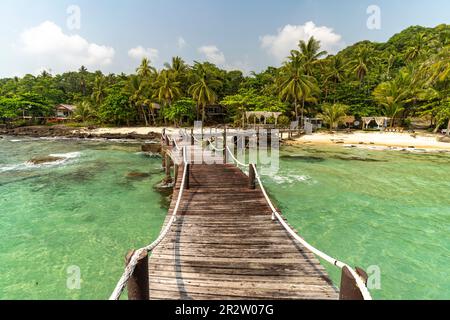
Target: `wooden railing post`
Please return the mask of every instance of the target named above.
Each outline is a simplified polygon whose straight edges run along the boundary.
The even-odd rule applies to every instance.
[[[249,189],[250,189],[254,190],[256,187],[256,179],[255,181],[256,175],[255,170],[253,165],[251,163],[249,166]]]
[[[356,281],[348,268],[344,266],[342,269],[341,281],[340,290],[340,294],[339,299],[342,300],[364,300],[364,299],[356,283]],[[368,277],[365,271],[360,268],[355,268],[356,272],[362,279],[366,286]]]
[[[148,258],[148,254],[145,250],[140,257],[134,271],[129,280],[127,284],[128,296],[128,300],[149,300],[149,281]],[[126,265],[128,265],[135,251],[133,250],[127,254],[126,259]]]
[[[190,175],[190,164],[187,164],[186,167],[186,173],[185,184],[184,188],[188,190],[190,187],[189,177]]]
[[[165,144],[166,146],[170,146],[170,141],[168,136],[166,134],[165,139]]]
[[[223,136],[223,154],[223,163],[226,164],[227,164],[227,133],[227,129],[225,125]]]
[[[166,153],[165,158],[165,162],[166,166],[165,167],[166,180],[168,183],[171,179],[171,174],[170,170],[171,166],[171,159],[168,153]]]
[[[178,175],[179,166],[178,164],[174,164],[174,181],[175,185],[177,183]]]
[[[194,146],[195,142],[194,137],[194,129],[191,129],[191,146]]]

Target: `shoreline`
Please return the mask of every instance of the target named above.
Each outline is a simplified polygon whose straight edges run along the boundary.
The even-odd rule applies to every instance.
[[[413,135],[409,133],[387,132],[371,132],[357,131],[353,133],[316,133],[312,135],[306,135],[288,142],[287,145],[295,146],[308,145],[328,146],[332,145],[337,146],[375,149],[386,150],[403,150],[407,149],[412,150],[417,149],[421,149],[429,151],[443,151],[450,152],[450,143],[438,141],[438,139],[445,136],[436,134],[420,132]]]
[[[282,145],[291,146],[324,146],[328,145],[385,150],[423,149],[429,151],[445,151],[450,152],[450,136],[447,143],[437,140],[443,137],[443,135],[424,132],[418,132],[414,135],[409,133],[389,132],[374,132],[356,131],[351,133],[340,132],[336,133],[321,132],[303,136],[292,140],[284,140]],[[155,141],[160,139],[163,127],[129,127],[107,128],[75,128],[63,126],[31,126],[11,129],[4,129],[0,130],[0,140],[2,135],[6,136],[17,137],[77,139],[96,140],[94,139],[109,140],[118,140]],[[167,132],[172,133],[180,129],[178,128],[166,128]]]

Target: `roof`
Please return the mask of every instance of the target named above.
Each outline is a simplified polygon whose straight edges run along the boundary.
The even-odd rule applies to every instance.
[[[63,108],[69,111],[74,112],[76,110],[76,106],[72,105],[64,104],[60,104],[55,107],[57,108]]]

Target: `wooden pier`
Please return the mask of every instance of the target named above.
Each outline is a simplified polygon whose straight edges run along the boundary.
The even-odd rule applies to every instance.
[[[299,242],[299,235],[288,232],[285,220],[275,219],[273,203],[267,201],[267,194],[255,181],[256,167],[249,166],[249,177],[233,164],[224,163],[222,154],[203,150],[202,146],[194,146],[193,141],[170,143],[167,136],[164,144],[167,157],[164,162],[167,168],[172,164],[182,162],[183,156],[181,151],[201,152],[206,163],[215,160],[217,164],[202,164],[176,165],[174,188],[172,200],[160,240],[152,247],[140,252],[133,273],[129,269],[128,294],[130,299],[181,299],[185,300],[266,299],[363,299],[362,294],[357,282],[366,281],[367,277],[361,269],[354,271],[345,265],[342,269],[341,293],[332,283],[326,271],[314,253]],[[334,265],[343,264],[336,260]],[[281,213],[276,209],[279,218]]]

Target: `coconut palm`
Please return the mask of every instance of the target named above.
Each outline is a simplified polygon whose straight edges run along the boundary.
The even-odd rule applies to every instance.
[[[172,60],[171,64],[167,63],[164,64],[164,65],[166,69],[178,73],[176,74],[180,74],[186,72],[188,69],[188,67],[185,62],[181,57],[175,56],[177,57],[173,57]]]
[[[89,120],[95,116],[95,112],[93,108],[92,109],[92,104],[87,100],[85,100],[77,105],[77,107],[75,110],[75,118],[81,120],[83,123]]]
[[[330,131],[337,128],[339,124],[342,120],[348,114],[346,114],[349,107],[343,104],[336,103],[334,104],[324,104],[322,107],[322,111],[320,115],[320,116],[324,121],[326,123],[329,125]]]
[[[303,62],[303,66],[307,75],[312,76],[314,68],[320,61],[319,59],[327,55],[327,51],[321,51],[320,41],[316,40],[313,36],[306,42],[302,40],[299,42],[300,54]]]
[[[358,51],[355,58],[354,59],[350,61],[350,66],[351,70],[356,76],[358,80],[362,83],[367,75],[369,71],[369,67],[372,65],[373,50],[367,46],[362,46]]]
[[[415,37],[413,41],[413,45],[406,50],[405,59],[411,62],[421,57],[425,52],[426,54],[426,49],[428,40],[425,34],[424,33],[420,33],[415,36]]]
[[[106,96],[106,82],[104,76],[100,75],[97,75],[94,81],[93,88],[92,96],[92,100],[99,106],[101,105],[103,101]]]
[[[290,101],[294,103],[294,108],[296,117],[299,118],[298,107],[298,102],[302,101],[301,108],[301,114],[300,116],[303,122],[304,109],[306,101],[314,101],[314,95],[319,92],[319,88],[315,78],[306,74],[306,72],[303,68],[296,65],[286,64],[283,68],[278,86],[280,94],[280,98],[285,101]]]
[[[126,84],[124,89],[126,93],[130,96],[129,100],[132,105],[136,108],[140,116],[144,121],[146,126],[150,125],[149,124],[149,120],[145,109],[146,104],[145,103],[146,97],[146,93],[149,89],[145,81],[142,80],[140,76],[132,75]],[[154,121],[154,116],[153,119]]]
[[[205,111],[206,106],[213,104],[217,101],[217,95],[215,91],[222,85],[221,81],[215,78],[207,72],[206,68],[201,64],[196,62],[194,69],[194,84],[189,87],[188,92],[196,102],[197,106],[197,120],[199,117],[199,110],[202,109],[202,121],[205,121],[206,116]]]
[[[324,77],[325,75],[324,84],[332,83],[336,89],[337,84],[343,82],[346,77],[347,69],[347,65],[341,56],[334,56],[330,58],[325,66]],[[334,102],[336,102],[336,97],[334,97]]]
[[[402,86],[400,81],[396,79],[392,81],[382,83],[376,87],[373,93],[374,98],[379,104],[383,106],[385,115],[391,118],[391,127],[393,126],[395,118],[404,108],[404,104],[408,102],[410,93],[407,88]]]
[[[177,98],[181,96],[180,83],[176,81],[175,73],[167,70],[163,70],[158,76],[155,85],[156,91],[154,97],[166,104],[169,105]]]
[[[150,80],[152,76],[156,73],[156,69],[150,65],[152,64],[148,58],[143,58],[141,64],[136,70],[137,74],[143,79],[146,80]]]

